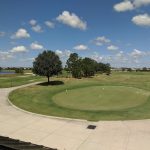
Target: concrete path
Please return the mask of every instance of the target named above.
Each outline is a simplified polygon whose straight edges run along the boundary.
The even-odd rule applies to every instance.
[[[30,114],[19,110],[11,106],[7,101],[7,97],[10,92],[18,87],[13,88],[0,89],[0,135],[4,136],[8,136],[15,139],[19,139],[23,141],[28,141],[33,143],[38,144],[44,145],[53,148],[57,148],[61,150],[150,150],[150,120],[130,121],[100,121],[95,123],[86,121],[81,121],[64,119],[60,119],[48,117],[43,117],[39,115]],[[86,128],[90,124],[94,124],[98,127],[94,130],[90,130]],[[23,85],[19,87],[24,87]]]

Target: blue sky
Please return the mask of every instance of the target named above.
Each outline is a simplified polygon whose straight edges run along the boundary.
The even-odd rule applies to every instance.
[[[84,57],[90,57],[100,62],[109,63],[115,67],[144,67],[142,66],[150,67],[150,0],[76,0],[32,0],[28,1],[14,0],[0,0],[0,66],[22,66],[26,67],[31,66],[35,57],[44,50],[53,50],[59,55],[64,64],[70,53],[75,52]]]

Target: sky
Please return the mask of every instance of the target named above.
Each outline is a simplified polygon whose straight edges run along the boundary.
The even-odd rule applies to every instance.
[[[110,63],[112,67],[150,67],[150,0],[37,0],[32,0],[28,1],[22,0],[0,0],[0,66],[5,67],[31,67],[34,60],[37,56],[45,50],[53,50],[60,58],[65,66],[66,61],[71,53],[77,53],[82,57],[89,57],[99,62]]]

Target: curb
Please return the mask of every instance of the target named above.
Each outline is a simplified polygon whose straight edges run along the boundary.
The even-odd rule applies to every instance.
[[[73,121],[83,122],[87,123],[91,121],[79,119],[66,118],[60,117],[58,117],[45,115],[32,112],[30,112],[26,110],[20,108],[15,105],[9,100],[9,96],[10,92],[15,91],[13,90],[19,89],[19,87],[15,87],[17,88],[12,90],[8,93],[7,98],[7,102],[14,108],[20,111],[30,115],[33,115],[46,118],[53,119],[61,120],[65,121],[69,121],[72,122],[70,121],[75,122]],[[27,87],[31,85],[26,85],[28,86],[24,86]],[[96,123],[98,122],[93,122],[93,121],[91,122]],[[35,84],[37,84],[36,82]],[[22,88],[21,86],[20,88]]]

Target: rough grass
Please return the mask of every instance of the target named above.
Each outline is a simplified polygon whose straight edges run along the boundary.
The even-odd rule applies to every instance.
[[[57,104],[53,101],[53,97],[57,94],[63,92],[67,89],[69,90],[70,89],[87,88],[91,86],[109,86],[107,87],[116,86],[132,87],[136,89],[133,93],[137,91],[137,89],[143,91],[142,93],[146,91],[146,93],[150,91],[150,74],[148,73],[134,73],[130,72],[132,73],[114,73],[110,76],[102,75],[98,75],[92,78],[81,79],[63,78],[55,78],[52,80],[57,80],[62,81],[65,83],[63,84],[51,85],[41,84],[20,89],[17,90],[12,92],[9,97],[13,104],[25,110],[46,115],[49,115],[63,117],[83,119],[95,121],[102,120],[121,120],[142,119],[146,119],[150,118],[150,98],[148,95],[147,99],[143,99],[146,97],[140,97],[138,105],[131,106],[131,103],[128,98],[129,98],[133,99],[130,97],[128,91],[127,93],[124,97],[120,95],[119,96],[119,100],[123,99],[125,97],[128,102],[130,102],[130,106],[126,107],[125,109],[121,108],[118,110],[106,109],[108,110],[94,110],[94,111],[89,109],[87,110],[82,109],[78,110],[71,108],[63,107]],[[109,106],[113,106],[111,105],[109,104]],[[77,105],[80,106],[80,104]],[[60,82],[55,82],[58,83]]]
[[[19,86],[25,84],[31,83],[39,81],[44,81],[44,79],[42,77],[29,75],[17,74],[10,74],[12,75],[8,74],[10,75],[0,75],[0,88],[6,88],[10,87]]]

